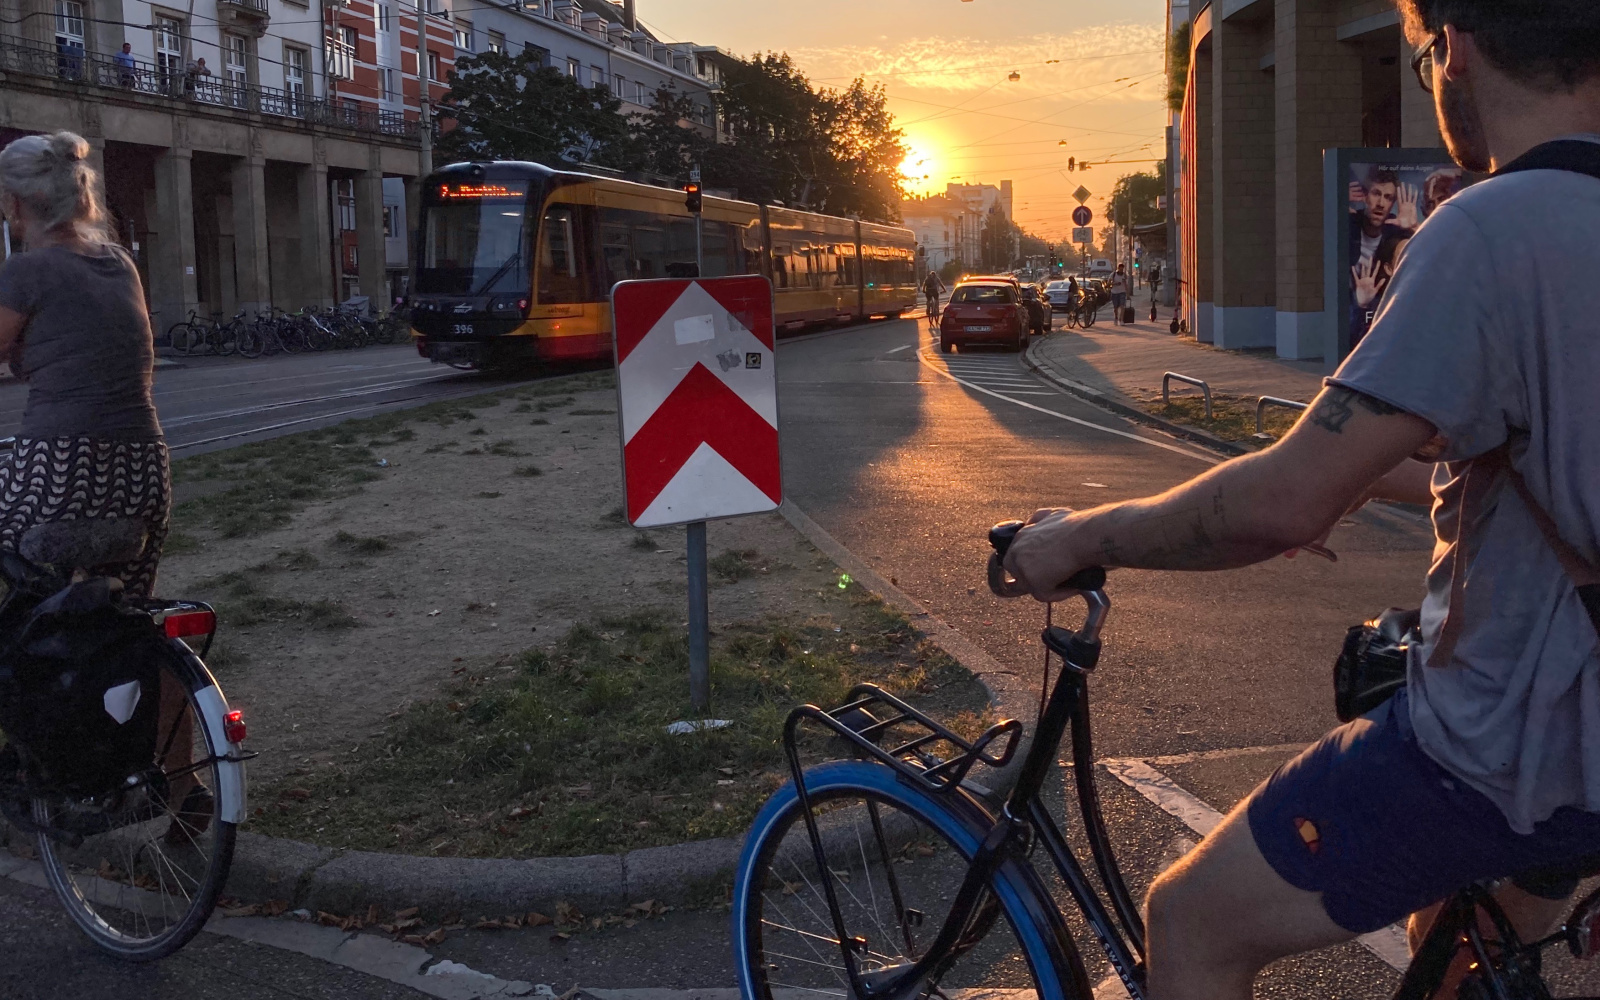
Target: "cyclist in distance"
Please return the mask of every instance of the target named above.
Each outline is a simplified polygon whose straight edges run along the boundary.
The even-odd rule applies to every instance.
[[[0,450],[0,546],[13,550],[26,529],[47,521],[87,518],[139,518],[149,531],[142,555],[134,562],[95,569],[123,581],[126,597],[150,597],[168,524],[170,504],[169,454],[152,399],[153,341],[142,285],[134,261],[112,238],[100,174],[87,162],[91,147],[75,133],[62,132],[18,138],[0,151],[0,205],[13,236],[26,244],[0,267],[0,355],[29,386],[18,434]],[[179,815],[211,816],[208,791],[192,777]],[[183,692],[162,690],[163,716],[183,714]],[[175,747],[189,748],[193,742],[181,733]]]
[[[930,269],[923,283],[923,289],[927,304],[927,313],[929,317],[937,317],[939,313],[939,296],[947,289],[936,271]]]
[[[1198,848],[1155,881],[1147,897],[1150,996],[1155,1000],[1245,1000],[1260,969],[1283,956],[1341,943],[1414,913],[1413,946],[1432,905],[1476,880],[1510,878],[1498,895],[1527,941],[1549,930],[1600,847],[1600,606],[1588,609],[1578,587],[1600,562],[1600,407],[1591,387],[1600,376],[1600,287],[1588,275],[1600,237],[1600,156],[1600,5],[1590,0],[1398,0],[1420,83],[1433,94],[1445,143],[1463,169],[1497,174],[1455,195],[1421,226],[1401,257],[1369,332],[1288,436],[1266,451],[1231,461],[1161,495],[1083,511],[1039,510],[1010,547],[1006,565],[1040,600],[1085,566],[1209,571],[1246,566],[1322,538],[1346,511],[1374,497],[1430,504],[1437,541],[1422,612],[1423,642],[1412,645],[1407,688],[1368,715],[1332,732],[1259,786]]]

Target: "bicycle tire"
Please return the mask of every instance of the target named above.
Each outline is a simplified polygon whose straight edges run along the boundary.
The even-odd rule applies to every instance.
[[[265,352],[265,339],[258,325],[247,325],[242,327],[237,331],[234,341],[237,352],[241,357],[252,359],[258,358]]]
[[[191,343],[195,336],[193,325],[185,321],[180,321],[171,325],[167,331],[167,346],[176,353],[187,354]]]
[[[958,794],[938,799],[878,763],[845,760],[807,770],[806,787],[814,808],[820,807],[824,842],[859,851],[863,864],[834,877],[841,910],[870,915],[860,896],[871,899],[871,922],[878,944],[847,925],[863,964],[890,965],[909,960],[938,934],[945,913],[920,914],[901,900],[937,907],[940,891],[927,883],[943,869],[947,901],[955,895],[948,879],[956,885],[995,819],[973,799]],[[791,781],[770,798],[751,827],[736,872],[731,930],[741,995],[752,1000],[773,1000],[773,990],[798,985],[784,980],[809,977],[812,983],[798,988],[812,992],[838,991],[844,970],[826,965],[828,957],[841,962],[822,892],[805,877],[806,869],[817,872],[798,796]],[[1093,998],[1093,987],[1062,917],[1036,872],[1019,854],[1003,860],[991,882],[991,894],[950,956],[936,968],[930,984],[964,989],[973,971],[1005,980],[1005,987],[1031,983],[1038,997]],[[893,811],[879,829],[890,831],[895,842],[914,852],[901,859],[883,858],[882,841],[873,861],[860,831],[875,829],[866,804],[836,808],[854,799]],[[905,943],[904,949],[882,923],[879,900],[899,908],[889,913]],[[778,904],[773,896],[802,896],[793,915]],[[791,864],[803,882],[791,883],[779,864]],[[809,950],[810,958],[778,950],[792,944]],[[994,934],[1003,924],[1012,930],[1003,943]],[[957,973],[958,962],[970,956],[975,964]],[[821,940],[799,926],[812,924]],[[814,967],[828,967],[831,981]],[[929,870],[909,871],[926,861]],[[922,927],[920,943],[911,927]],[[921,837],[943,842],[930,847]],[[835,873],[835,854],[826,863]],[[874,882],[886,887],[881,898]]]
[[[212,761],[195,772],[213,793],[208,829],[195,835],[184,833],[190,844],[173,846],[167,839],[176,822],[165,807],[145,822],[114,828],[69,849],[41,832],[34,841],[47,881],[75,925],[101,950],[130,963],[155,961],[174,953],[203,929],[226,882],[234,852],[237,828],[245,813],[243,765],[216,759],[231,752],[223,727],[228,708],[214,679],[197,657],[176,640],[166,640],[161,667],[163,679],[181,685],[192,730],[191,758]],[[164,891],[169,876],[182,894],[182,907],[173,921],[158,932],[138,935],[139,917],[152,932],[148,909],[176,899],[176,893]],[[47,823],[67,810],[38,797],[32,803],[34,822]],[[204,873],[193,878],[193,891],[183,889],[185,856],[204,857]],[[127,871],[119,870],[104,853],[108,848]],[[157,760],[159,764],[162,740],[158,739]],[[177,725],[161,730],[176,733]]]
[[[1087,329],[1092,328],[1098,317],[1098,308],[1092,308],[1087,310],[1080,315],[1080,324],[1082,329]]]

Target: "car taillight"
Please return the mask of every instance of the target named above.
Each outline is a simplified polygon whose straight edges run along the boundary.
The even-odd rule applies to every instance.
[[[242,712],[236,710],[226,713],[224,725],[224,736],[230,744],[241,744],[247,736],[247,728],[242,718]]]
[[[213,611],[200,609],[191,611],[169,614],[163,620],[164,634],[170,638],[179,638],[187,636],[208,635],[214,632],[216,627],[216,617]]]

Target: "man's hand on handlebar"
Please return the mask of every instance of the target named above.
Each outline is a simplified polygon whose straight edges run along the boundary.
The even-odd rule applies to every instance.
[[[1043,508],[1035,511],[1016,535],[1004,557],[1005,569],[1037,600],[1043,602],[1063,600],[1076,594],[1078,590],[1062,587],[1061,583],[1096,563],[1080,564],[1074,559],[1071,537],[1078,527],[1073,510],[1065,508]]]

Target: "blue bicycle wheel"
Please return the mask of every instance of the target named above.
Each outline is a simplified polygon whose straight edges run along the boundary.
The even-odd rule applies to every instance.
[[[860,972],[869,975],[919,960],[938,935],[971,860],[994,819],[973,797],[960,793],[937,796],[905,780],[888,767],[872,762],[837,762],[809,769],[806,780],[850,947]],[[854,997],[796,791],[791,782],[774,794],[753,823],[738,866],[733,897],[732,930],[735,963],[743,1000],[788,1000],[803,994]],[[915,995],[937,997],[958,990],[1006,990],[1015,995],[1090,1000],[1092,989],[1073,941],[1041,880],[1020,852],[1000,865],[983,900],[968,921],[956,946],[934,969]]]

